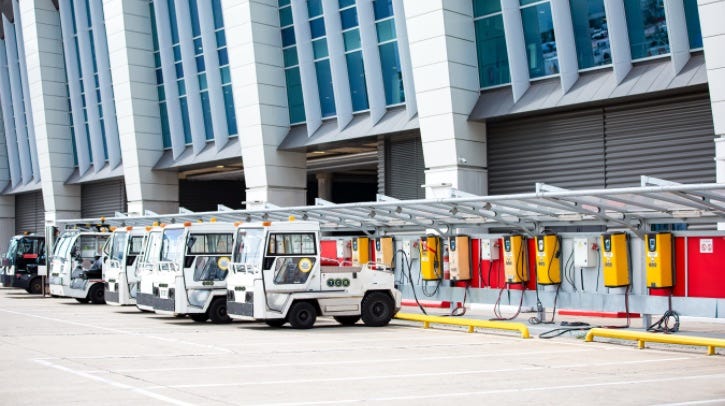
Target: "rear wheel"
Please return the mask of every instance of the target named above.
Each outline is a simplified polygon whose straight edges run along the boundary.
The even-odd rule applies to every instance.
[[[227,312],[226,302],[225,298],[220,298],[222,299],[217,299],[212,302],[209,309],[209,315],[212,322],[216,324],[220,324],[229,323],[232,321]]]
[[[38,294],[42,293],[42,288],[43,288],[41,279],[39,278],[35,278],[30,281],[28,289],[27,289],[29,293],[34,294]]]
[[[389,294],[382,292],[371,292],[365,296],[362,302],[362,319],[365,325],[375,327],[384,326],[388,324],[394,315],[394,303]]]
[[[209,317],[210,316],[206,313],[193,313],[189,314],[189,316],[193,321],[198,322],[206,322],[206,321]]]
[[[106,304],[105,298],[104,287],[102,283],[97,283],[90,288],[88,295],[88,299],[94,304]]]
[[[351,326],[357,323],[360,319],[360,315],[357,315],[353,316],[335,316],[332,318],[342,325],[347,326]]]
[[[263,321],[269,326],[272,327],[276,327],[278,328],[283,326],[286,322],[286,320],[284,319],[267,319]]]
[[[315,308],[310,302],[298,302],[293,304],[288,313],[288,320],[291,326],[296,329],[309,329],[315,324],[317,314]]]

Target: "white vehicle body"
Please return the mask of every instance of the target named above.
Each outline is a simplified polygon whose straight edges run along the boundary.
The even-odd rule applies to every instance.
[[[226,309],[226,281],[232,249],[234,226],[227,223],[187,223],[182,225],[178,224],[166,226],[163,231],[160,260],[156,274],[153,279],[154,311],[161,314],[188,315],[195,321],[202,322],[210,318],[214,323],[222,323],[230,321]]]
[[[160,258],[163,228],[159,227],[151,227],[148,231],[143,250],[138,261],[135,269],[137,282],[136,291],[136,305],[139,310],[150,312],[154,311],[154,300],[153,287],[154,279],[158,273],[158,263]]]
[[[56,242],[53,255],[49,260],[49,285],[51,295],[76,298],[80,302],[85,303],[89,301],[98,304],[105,303],[102,271],[99,260],[103,254],[102,249],[111,233],[70,230],[64,232]]]
[[[366,325],[377,326],[387,325],[401,305],[401,292],[395,288],[393,272],[387,269],[376,269],[367,265],[361,267],[345,266],[320,266],[320,229],[318,223],[306,221],[244,223],[236,229],[232,268],[233,272],[228,281],[227,309],[232,318],[246,320],[262,320],[272,326],[280,326],[288,322],[295,328],[309,328],[313,326],[317,316],[332,316],[343,325],[355,324],[361,317]]]
[[[136,269],[139,262],[139,256],[142,252],[146,236],[146,228],[138,227],[117,228],[113,233],[107,246],[106,258],[103,264],[103,277],[105,289],[105,299],[107,304],[114,305],[136,305],[137,283],[138,279]]]

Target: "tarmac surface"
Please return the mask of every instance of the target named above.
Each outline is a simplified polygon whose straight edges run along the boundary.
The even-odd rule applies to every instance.
[[[100,405],[190,404],[211,405],[337,405],[353,403],[404,405],[560,404],[695,405],[725,404],[725,349],[719,349],[716,356],[706,356],[704,348],[648,344],[648,348],[640,351],[633,342],[613,341],[582,342],[580,333],[549,339],[520,339],[516,333],[488,331],[467,334],[463,328],[439,326],[424,330],[419,323],[394,320],[388,327],[339,326],[331,319],[321,318],[312,330],[274,329],[260,323],[202,324],[191,320],[138,312],[136,308],[81,304],[71,299],[49,298],[28,295],[25,291],[0,288],[0,375],[4,381],[0,388],[0,405],[49,404]],[[682,320],[683,333],[725,338],[725,324],[696,320]],[[541,325],[532,327],[533,335],[555,326]],[[491,316],[481,313],[465,315],[483,318]],[[619,319],[605,321],[612,324],[624,322]],[[525,321],[531,314],[520,316]]]

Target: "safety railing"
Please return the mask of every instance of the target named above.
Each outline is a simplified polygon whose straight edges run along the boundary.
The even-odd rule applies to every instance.
[[[594,337],[598,337],[637,341],[639,349],[645,349],[645,342],[653,342],[679,345],[696,346],[702,346],[707,347],[707,355],[715,355],[715,347],[725,348],[725,339],[677,335],[672,335],[639,331],[634,331],[600,328],[593,328],[587,334],[585,338],[585,342],[592,342]]]
[[[517,331],[521,334],[521,338],[527,339],[531,337],[527,326],[524,323],[474,319],[457,317],[449,317],[402,313],[398,313],[395,318],[403,320],[422,322],[424,328],[429,328],[431,324],[437,324],[452,325],[468,327],[468,333],[474,332],[475,328],[513,331]]]

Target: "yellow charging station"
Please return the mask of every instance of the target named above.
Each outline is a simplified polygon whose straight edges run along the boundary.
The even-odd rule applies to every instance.
[[[369,239],[366,237],[357,237],[352,239],[352,266],[362,266],[369,262]]]
[[[628,238],[625,233],[613,233],[609,234],[602,234],[600,238],[603,273],[605,287],[621,287],[630,285],[629,264]]]
[[[393,268],[394,260],[394,245],[392,237],[380,237],[375,240],[375,261],[377,265],[386,267],[387,268]]]
[[[503,236],[504,273],[505,275],[505,281],[510,284],[523,283],[528,281],[526,246],[526,238],[520,235]]]
[[[674,243],[674,236],[670,233],[658,233],[654,234],[645,234],[645,254],[646,286],[650,288],[661,288],[672,287],[674,284],[673,249]]]
[[[541,285],[552,285],[561,283],[561,263],[560,259],[561,245],[561,239],[558,235],[552,234],[535,236],[536,250],[536,259],[537,283]]]
[[[421,278],[426,281],[443,279],[443,273],[442,264],[443,266],[441,241],[439,237],[434,235],[428,235],[423,237],[422,237],[419,245],[420,253]]]
[[[470,236],[460,235],[458,236],[449,237],[449,257],[450,279],[454,281],[459,280],[471,280],[470,251]]]

